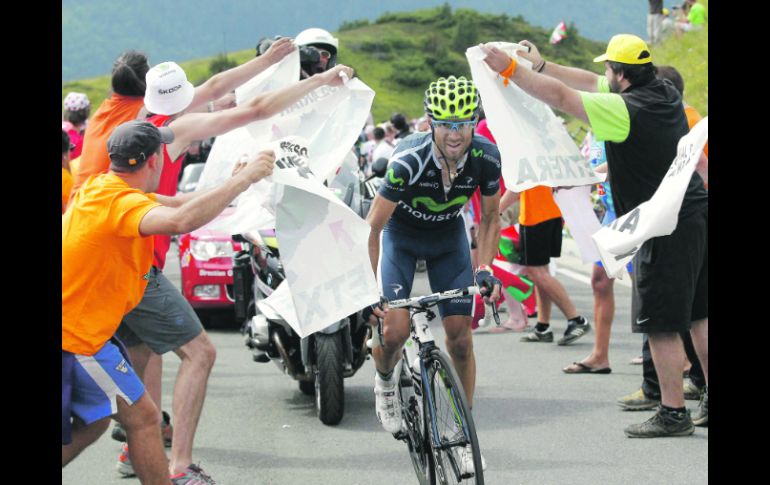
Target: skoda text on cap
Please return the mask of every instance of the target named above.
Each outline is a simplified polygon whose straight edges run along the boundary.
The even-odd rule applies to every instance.
[[[186,73],[180,66],[173,62],[164,62],[155,66],[146,73],[146,88],[144,102],[146,109],[154,114],[169,115],[180,113],[189,106],[194,96],[194,87],[187,79]]]
[[[124,168],[130,171],[138,169],[157,151],[161,144],[168,144],[174,141],[174,135],[172,129],[165,127],[158,128],[150,122],[134,120],[122,124],[114,129],[107,142],[107,146],[112,168]]]
[[[606,53],[594,59],[595,62],[611,61],[626,64],[646,64],[652,62],[652,57],[648,46],[642,39],[634,35],[626,34],[618,34],[611,39],[607,47]]]

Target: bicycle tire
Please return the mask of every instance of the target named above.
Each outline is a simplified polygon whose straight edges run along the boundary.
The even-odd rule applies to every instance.
[[[429,434],[428,437],[434,460],[433,472],[435,476],[431,479],[440,485],[449,485],[458,483],[484,485],[484,477],[480,449],[474,423],[462,384],[448,356],[440,349],[434,348],[426,359],[425,368],[426,375],[423,379],[423,386],[429,385],[429,389],[423,389],[425,416]],[[463,447],[460,443],[471,444],[475,474],[469,477],[463,476],[458,480],[457,476],[461,466],[461,452]],[[436,447],[436,440],[443,443],[455,442],[459,445],[442,449]],[[429,412],[435,419],[435,430],[432,422],[428,422]]]
[[[407,359],[403,356],[402,361],[400,380],[398,388],[402,412],[407,428],[405,441],[409,450],[410,458],[420,485],[435,485],[435,479],[432,471],[434,467],[433,459],[428,440],[428,431],[423,411],[425,408],[421,398],[414,391],[414,386],[411,373]],[[411,388],[413,392],[407,393],[406,388]]]

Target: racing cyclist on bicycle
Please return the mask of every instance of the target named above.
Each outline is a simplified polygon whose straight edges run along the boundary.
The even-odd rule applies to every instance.
[[[368,245],[373,268],[378,277],[381,294],[389,300],[408,298],[411,292],[417,259],[426,260],[431,290],[436,292],[471,286],[474,280],[469,247],[461,214],[462,208],[479,186],[482,194],[482,211],[478,247],[479,261],[484,263],[476,269],[475,279],[490,302],[500,298],[500,282],[492,275],[491,264],[497,250],[500,235],[499,202],[500,157],[497,147],[474,132],[479,110],[479,98],[474,83],[462,77],[451,76],[432,82],[425,93],[424,108],[430,120],[431,132],[414,134],[402,139],[393,152],[383,184],[373,202],[367,220],[371,227]],[[383,346],[375,336],[372,351],[376,367],[375,386],[377,416],[386,431],[396,433],[402,429],[400,403],[397,393],[398,376],[394,375],[394,369],[401,356],[401,349],[410,334],[408,309],[378,310],[373,312],[383,319]],[[470,407],[474,393],[476,369],[472,338],[472,295],[440,302],[438,306],[446,336],[446,347],[463,385]],[[462,455],[462,472],[473,472],[473,458],[468,445]]]

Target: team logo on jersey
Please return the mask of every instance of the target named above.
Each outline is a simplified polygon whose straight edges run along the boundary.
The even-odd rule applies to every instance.
[[[484,155],[483,149],[476,149],[474,148],[470,150],[473,157],[480,157]]]
[[[391,184],[397,184],[401,186],[403,186],[404,182],[404,179],[399,177],[395,177],[395,172],[393,168],[390,168],[387,173],[388,177],[388,181],[389,180]]]
[[[403,289],[403,286],[399,284],[391,284],[392,287],[394,292],[394,294],[397,298],[399,292]]]
[[[435,177],[436,175],[436,171],[432,169],[428,171],[426,175],[428,176],[426,177]]]
[[[474,180],[472,176],[468,176],[467,178],[466,176],[466,184],[470,185],[473,181]]]
[[[149,280],[150,278],[151,270],[147,270],[149,271],[144,275],[141,277],[145,280]]]
[[[423,204],[429,211],[437,213],[442,212],[456,205],[461,206],[467,202],[468,198],[467,196],[459,196],[446,203],[439,203],[430,198],[432,197],[424,196],[422,197],[415,197],[412,201],[412,205],[415,209],[419,208],[419,204]]]

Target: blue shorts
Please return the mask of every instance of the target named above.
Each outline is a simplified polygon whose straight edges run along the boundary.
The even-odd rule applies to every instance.
[[[78,417],[86,424],[90,424],[103,418],[111,416],[117,413],[117,397],[120,396],[127,404],[132,405],[144,394],[144,386],[129,363],[125,358],[116,345],[109,341],[93,356],[74,355],[75,359],[71,375],[71,414]]]
[[[411,292],[415,272],[416,260],[421,259],[426,261],[428,275],[431,291],[437,292],[472,286],[474,282],[469,248],[463,220],[458,217],[445,228],[438,229],[422,230],[407,227],[391,219],[382,232],[378,273],[381,294],[389,300],[408,298]],[[442,318],[453,315],[472,315],[473,301],[471,295],[444,301],[438,304],[439,312]]]
[[[614,211],[608,208],[605,213],[605,214],[601,223],[602,226],[606,226],[613,222],[617,217]],[[633,261],[630,261],[626,266],[628,273],[631,274],[633,273]],[[595,262],[596,266],[603,267],[601,260]]]

